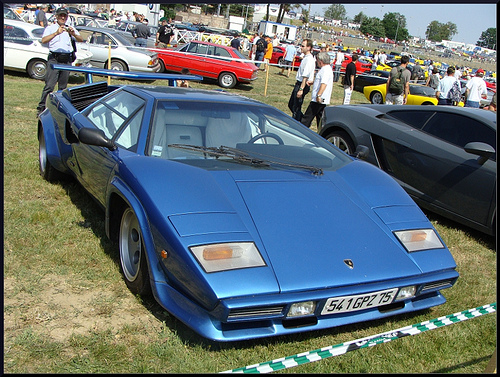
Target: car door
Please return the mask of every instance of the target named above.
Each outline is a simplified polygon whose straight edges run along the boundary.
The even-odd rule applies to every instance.
[[[108,49],[110,41],[112,44],[112,49],[116,47],[115,43],[109,37],[109,36],[101,32],[97,31],[81,30],[79,28],[79,32],[84,41],[81,43],[77,43],[77,49],[80,50],[90,51],[93,55],[91,59],[91,64],[100,68],[108,68],[104,67],[105,63],[108,59],[109,53]]]
[[[181,71],[182,68],[188,68],[191,75],[192,74],[197,74],[206,77],[213,77],[213,73],[211,76],[208,72],[206,60],[207,60],[208,45],[201,43],[195,43],[191,42],[185,46],[186,47],[180,50],[187,53],[182,55],[177,61],[177,69],[175,70]]]
[[[48,48],[44,47],[40,43],[35,44],[34,40],[41,38],[44,28],[34,29],[35,35],[30,35],[23,29],[17,26],[6,23],[4,26],[4,66],[20,69],[26,69],[28,62],[34,58],[38,58],[47,61],[48,53]]]
[[[82,123],[75,122],[74,130],[76,134],[80,127],[95,127],[103,132],[110,139],[114,140],[118,147],[116,151],[111,151],[107,148],[89,145],[82,143],[73,143],[73,156],[69,165],[75,172],[81,183],[101,204],[105,203],[107,185],[111,173],[125,151],[136,152],[140,129],[143,122],[146,104],[145,100],[129,92],[122,90],[115,95],[97,103],[89,109],[81,119]]]
[[[385,146],[384,150],[387,161],[387,172],[396,177],[410,194],[434,206],[481,224],[487,224],[495,193],[496,181],[496,154],[482,164],[478,160],[478,156],[466,152],[463,147],[470,142],[483,142],[490,145],[496,150],[496,132],[489,126],[465,114],[452,113],[429,110],[430,111],[394,111],[389,114],[418,127],[409,128],[392,141],[384,141]]]

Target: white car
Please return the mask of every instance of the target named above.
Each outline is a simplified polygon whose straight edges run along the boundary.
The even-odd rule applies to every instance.
[[[44,80],[47,68],[47,59],[49,52],[49,48],[45,45],[41,44],[41,39],[43,34],[44,28],[36,25],[21,21],[12,20],[4,18],[4,69],[27,72],[30,77],[35,79]],[[77,59],[73,63],[74,66],[84,66],[91,67],[91,63],[92,53],[84,50],[77,50],[76,55]]]

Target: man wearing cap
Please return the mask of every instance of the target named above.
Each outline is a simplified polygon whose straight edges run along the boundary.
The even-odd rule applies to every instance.
[[[64,90],[67,86],[69,75],[69,71],[65,71],[55,70],[51,68],[51,64],[72,64],[72,55],[73,51],[72,38],[79,42],[83,42],[83,39],[75,28],[66,25],[69,11],[65,8],[58,8],[56,12],[56,23],[50,25],[46,27],[42,36],[41,43],[48,46],[49,50],[45,80],[45,84],[40,101],[37,107],[37,117],[45,108],[45,104],[48,94],[54,90],[56,83],[58,84],[58,90]]]
[[[480,102],[481,98],[487,98],[487,91],[486,84],[483,78],[484,74],[484,70],[478,69],[475,76],[473,77],[467,82],[466,87],[465,95],[466,99],[465,107],[469,107],[478,108],[480,107]]]
[[[156,43],[157,47],[162,48],[167,48],[170,43],[171,38],[174,34],[173,26],[169,23],[167,23],[167,18],[165,17],[160,18],[161,25],[156,35]]]

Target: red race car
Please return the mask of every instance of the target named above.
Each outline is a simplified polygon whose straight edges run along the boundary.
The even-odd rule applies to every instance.
[[[273,53],[271,58],[270,61],[271,64],[283,64],[284,60],[285,52],[286,48],[284,47],[278,46],[274,46],[273,49]],[[295,59],[293,62],[293,67],[297,69],[300,65],[301,61],[300,55],[296,55]]]
[[[372,67],[372,63],[370,61],[366,60],[364,56],[359,55],[358,59],[355,63],[356,67],[356,73],[359,74],[363,73],[368,72],[370,71]],[[346,54],[344,54],[344,60],[342,63],[341,72],[345,73],[346,66],[351,62],[352,62],[352,55]]]
[[[237,59],[247,60],[240,52],[231,47],[207,42],[197,41],[192,41],[184,45],[175,49],[150,48],[151,51],[157,52],[161,67],[160,72],[172,71],[175,72],[180,72],[185,68],[189,69],[189,74],[198,75],[208,78],[217,80],[219,85],[224,88],[232,88],[238,83],[249,83],[257,78],[258,67],[249,62],[240,61]]]

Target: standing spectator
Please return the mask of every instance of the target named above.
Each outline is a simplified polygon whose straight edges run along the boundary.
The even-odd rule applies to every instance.
[[[35,21],[34,23],[45,28],[48,26],[48,22],[47,20],[46,13],[48,9],[48,5],[46,4],[42,4],[37,14],[36,15]]]
[[[497,105],[496,104],[496,91],[493,95],[492,99],[488,107],[488,110],[495,112],[496,112]]]
[[[381,65],[385,65],[387,59],[387,55],[386,55],[385,51],[382,51],[380,55],[379,53],[379,57],[378,64]]]
[[[267,70],[269,67],[269,63],[272,57],[273,49],[273,45],[270,37],[269,36],[265,36],[266,49],[264,55],[264,67],[263,71],[267,71]]]
[[[265,39],[261,36],[256,37],[258,38],[255,42],[255,61],[262,61],[264,60],[264,56],[266,49],[266,44]],[[255,63],[256,66],[260,68],[261,63]]]
[[[409,61],[409,57],[405,55],[401,57],[401,64],[397,67],[393,67],[390,73],[388,80],[386,84],[386,104],[394,104],[399,105],[406,104],[409,91],[409,82],[411,77],[411,73],[407,68]],[[399,84],[400,89],[396,92],[393,88],[395,84]],[[391,85],[391,81],[394,81],[392,87]]]
[[[241,46],[241,42],[240,42],[239,38],[235,37],[231,40],[230,45],[230,46],[234,48],[239,51],[240,51]]]
[[[473,77],[467,82],[466,87],[465,95],[466,99],[465,107],[469,107],[478,108],[480,107],[480,102],[481,98],[487,98],[487,91],[486,84],[483,78],[484,74],[484,70],[478,69],[475,76]]]
[[[374,70],[376,69],[379,62],[379,55],[380,55],[378,50],[375,50],[373,56],[373,60],[372,69]]]
[[[435,67],[434,67],[426,82],[426,86],[429,86],[436,90],[439,84],[440,80],[439,74],[439,70]]]
[[[344,78],[343,82],[344,92],[343,104],[346,105],[350,104],[351,95],[354,88],[354,82],[356,74],[356,67],[355,63],[358,59],[358,55],[353,53],[352,57],[352,61],[348,64],[347,64]]]
[[[310,128],[313,119],[316,118],[319,126],[321,115],[325,107],[330,104],[330,100],[333,86],[333,72],[330,63],[330,56],[326,51],[319,53],[316,59],[318,65],[320,69],[316,76],[313,84],[311,101],[301,120],[303,124]],[[312,83],[308,82],[309,86]]]
[[[292,117],[297,120],[300,121],[303,115],[301,109],[305,95],[309,92],[310,88],[307,82],[314,82],[315,60],[311,53],[313,46],[311,39],[304,39],[301,44],[301,50],[304,55],[296,75],[296,82],[295,84],[289,100],[288,106],[292,113]]]
[[[117,27],[116,26],[116,12],[113,7],[110,11],[108,23],[108,27],[113,28]]]
[[[334,75],[334,82],[338,82],[340,76],[341,66],[342,68],[342,63],[344,60],[344,54],[341,49],[338,49],[337,53],[336,54],[335,66]]]
[[[295,59],[296,51],[296,47],[292,44],[288,44],[285,50],[284,60],[284,64],[282,68],[281,74],[284,75],[284,71],[286,67],[287,69],[287,77],[289,77],[291,69],[293,68],[293,63]]]
[[[68,17],[68,10],[65,8],[58,8],[56,12],[56,23],[48,26],[44,30],[41,41],[42,44],[48,44],[49,52],[47,64],[47,69],[45,79],[45,84],[40,101],[37,107],[37,116],[44,110],[47,97],[54,89],[57,82],[58,90],[64,90],[67,86],[69,75],[69,71],[62,71],[51,68],[51,64],[66,64],[71,65],[72,62],[71,57],[73,50],[71,39],[73,37],[79,42],[83,42],[83,39],[75,28],[71,27],[66,27],[66,21]]]
[[[456,65],[455,68],[455,72],[454,76],[458,81],[461,78],[462,74],[462,72],[460,70],[458,65]]]
[[[163,16],[160,20],[161,24],[156,35],[156,43],[157,47],[162,48],[167,48],[170,43],[171,38],[174,34],[174,33],[173,29],[169,23],[167,23],[167,18]]]
[[[417,61],[415,65],[416,66],[413,66],[411,77],[414,82],[417,83],[419,79],[423,76],[425,78],[424,72],[418,61]]]
[[[438,100],[438,105],[453,105],[452,100],[448,98],[448,94],[454,84],[457,80],[454,75],[456,70],[450,66],[447,70],[447,74],[439,83],[435,93],[436,97]],[[459,85],[460,88],[460,84]]]
[[[135,38],[135,42],[134,45],[140,47],[147,47],[147,39],[151,36],[150,29],[148,26],[148,19],[144,19],[141,23],[136,26],[131,32],[133,37]]]

